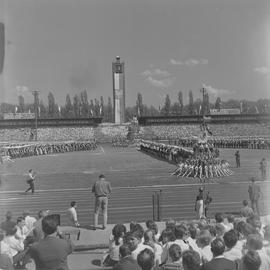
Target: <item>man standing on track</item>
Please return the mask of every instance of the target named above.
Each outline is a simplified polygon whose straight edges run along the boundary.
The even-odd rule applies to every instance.
[[[257,210],[257,213],[260,216],[259,204],[258,203],[259,199],[261,195],[261,193],[260,186],[255,183],[255,177],[252,177],[251,180],[251,184],[250,184],[248,189],[249,197],[251,202],[251,206],[255,214]],[[255,208],[256,206],[256,210]]]
[[[35,189],[34,184],[36,174],[34,173],[32,169],[30,169],[28,174],[29,180],[28,178],[27,183],[29,184],[29,188],[24,192],[26,193],[31,190],[32,194],[33,194]]]
[[[240,167],[240,153],[238,149],[235,154],[236,162],[236,166],[237,168]]]
[[[99,178],[92,187],[92,191],[95,195],[95,203],[94,222],[94,229],[96,229],[98,224],[98,218],[100,209],[102,209],[103,217],[103,225],[102,229],[105,229],[107,225],[107,212],[108,202],[108,198],[112,191],[110,182],[106,180],[104,175],[100,174]]]

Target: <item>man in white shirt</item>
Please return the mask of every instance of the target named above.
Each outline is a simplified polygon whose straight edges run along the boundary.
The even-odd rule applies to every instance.
[[[77,207],[77,203],[76,201],[72,201],[70,205],[71,207],[67,210],[67,214],[69,223],[69,225],[79,227],[80,225],[77,218],[77,213],[76,209]]]
[[[36,218],[30,216],[30,212],[27,210],[23,212],[23,217],[25,218],[25,222],[26,232],[24,232],[28,235],[31,235],[34,228],[34,223],[37,221]]]
[[[242,256],[242,251],[237,244],[238,238],[237,232],[235,230],[231,230],[225,233],[223,238],[225,243],[226,249],[224,253],[224,257],[232,261],[241,260]]]

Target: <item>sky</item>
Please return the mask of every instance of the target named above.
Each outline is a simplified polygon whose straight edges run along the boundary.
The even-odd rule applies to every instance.
[[[18,103],[18,95],[23,95],[28,103],[33,101],[32,90],[38,90],[41,99],[46,103],[49,91],[53,92],[57,103],[63,106],[67,94],[73,96],[86,89],[89,99],[112,96],[112,62],[118,54],[125,63],[126,105],[130,106],[135,104],[138,91],[142,94],[144,104],[158,106],[164,103],[165,95],[169,94],[172,102],[177,101],[177,91],[183,91],[184,103],[188,103],[188,91],[193,90],[194,99],[200,98],[200,87],[205,86],[213,103],[218,96],[223,100],[236,99],[256,100],[260,98],[270,98],[270,0],[264,0],[58,0],[0,0],[0,20],[5,26],[5,58],[3,71],[0,75],[0,102]]]

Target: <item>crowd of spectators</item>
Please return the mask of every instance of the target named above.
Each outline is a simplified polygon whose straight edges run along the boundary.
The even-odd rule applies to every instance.
[[[26,144],[12,145],[14,144],[9,145],[5,144],[2,148],[3,153],[2,154],[3,156],[7,156],[13,159],[15,158],[19,158],[33,156],[53,154],[57,153],[61,153],[77,151],[86,151],[95,150],[97,146],[96,141],[92,140],[94,141],[85,141],[87,142],[79,141],[58,142],[48,143],[38,143]]]
[[[270,225],[262,226],[259,216],[251,215],[247,217],[235,217],[232,215],[225,216],[221,213],[216,213],[214,220],[208,220],[202,219],[197,221],[183,222],[177,222],[173,220],[166,221],[166,228],[160,232],[156,223],[151,220],[146,221],[146,228],[135,222],[131,222],[129,230],[122,224],[115,225],[109,240],[109,252],[104,261],[104,266],[112,266],[114,270],[134,269],[151,270],[157,269],[164,270],[176,269],[179,270],[206,270],[211,269],[220,270],[224,269],[229,270],[270,270]]]
[[[82,141],[93,140],[95,136],[95,128],[91,127],[48,127],[46,128],[38,128],[37,137],[39,141],[64,141],[73,140]],[[0,136],[2,141],[10,142],[13,141],[31,141],[35,139],[35,130],[30,128],[14,128],[10,129],[0,129]]]

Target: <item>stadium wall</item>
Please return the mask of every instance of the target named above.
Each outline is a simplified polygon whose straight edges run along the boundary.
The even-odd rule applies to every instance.
[[[208,122],[220,124],[225,123],[261,123],[266,122],[270,123],[270,114],[237,114],[233,115],[205,115],[205,121]],[[139,125],[147,126],[148,125],[153,125],[176,124],[200,124],[203,119],[202,115],[189,116],[183,115],[185,116],[143,116],[138,118]]]
[[[55,119],[39,119],[37,120],[37,124],[38,128],[55,127],[77,127],[88,126],[93,127],[97,126],[102,122],[102,118],[98,117],[93,117],[91,118],[79,118],[61,119],[63,118]],[[26,127],[31,128],[35,128],[35,119],[1,119],[0,122],[0,129],[20,128],[24,128]]]

